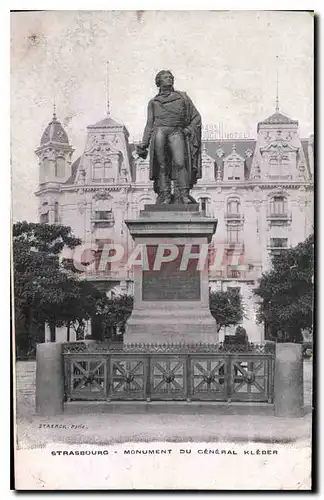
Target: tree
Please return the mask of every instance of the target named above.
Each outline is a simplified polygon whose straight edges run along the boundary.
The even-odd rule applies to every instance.
[[[120,295],[113,298],[103,300],[99,305],[97,315],[94,322],[97,326],[97,331],[94,332],[94,336],[99,340],[106,340],[114,336],[117,330],[122,334],[125,332],[126,323],[132,311],[134,299],[129,295]]]
[[[209,300],[211,313],[215,319],[217,324],[217,332],[223,327],[238,324],[243,318],[243,308],[241,294],[235,290],[229,289],[225,291],[210,292]]]
[[[44,329],[45,322],[49,324],[51,329],[51,340],[55,341],[55,326],[74,326],[81,328],[83,321],[91,316],[94,312],[96,303],[103,295],[90,283],[82,280],[66,261],[60,259],[60,255],[64,247],[74,248],[82,242],[73,235],[70,228],[65,226],[30,223],[23,221],[13,225],[13,256],[15,329],[17,345],[25,352],[33,348],[35,341],[35,330],[39,331]]]
[[[313,284],[314,262],[314,236],[310,235],[305,241],[290,249],[283,250],[279,255],[275,255],[272,260],[272,269],[262,275],[259,285],[255,292],[262,300],[259,306],[258,317],[258,322],[264,322],[266,326],[267,337],[282,342],[288,342],[303,343],[303,330],[312,330],[313,320],[313,300],[314,288]]]

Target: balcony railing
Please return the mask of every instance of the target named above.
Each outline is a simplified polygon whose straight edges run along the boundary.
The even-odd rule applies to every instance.
[[[290,221],[291,219],[291,213],[287,211],[278,213],[270,211],[267,216],[267,219],[270,221]]]
[[[225,216],[224,214],[225,219],[234,220],[243,221],[244,219],[244,215],[240,213],[225,212]]]
[[[267,246],[267,250],[274,254],[274,253],[278,254],[283,251],[286,250],[288,250],[288,243],[285,243],[277,241],[278,242],[269,242]]]
[[[108,227],[112,226],[115,222],[114,215],[112,214],[107,214],[107,216],[103,217],[99,217],[95,215],[93,217],[91,221],[94,228],[95,227]]]
[[[101,222],[114,222],[114,217],[111,213],[111,215],[105,217],[97,218],[99,217],[94,217],[92,218],[92,222],[98,223]]]
[[[244,243],[243,241],[239,241],[235,242],[226,241],[224,246],[225,248],[225,250],[230,250],[236,252],[240,252],[244,251]]]

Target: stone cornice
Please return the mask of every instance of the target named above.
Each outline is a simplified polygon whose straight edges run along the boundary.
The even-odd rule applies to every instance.
[[[208,190],[214,189],[230,189],[234,190],[239,189],[245,189],[258,187],[264,189],[284,188],[293,188],[297,189],[303,186],[306,188],[310,187],[312,188],[314,184],[310,181],[295,181],[291,180],[287,181],[286,180],[280,181],[256,181],[251,180],[242,182],[232,183],[224,181],[208,183],[204,183],[200,182],[199,185],[194,187],[192,191],[196,191],[204,188]]]
[[[287,189],[287,188],[296,189],[303,187],[307,190],[312,190],[315,184],[311,181],[289,181],[270,181],[266,182],[258,181],[249,181],[234,183],[226,182],[220,181],[222,182],[201,183],[193,188],[193,192],[202,191],[226,190],[231,190],[235,192],[237,190],[244,190],[257,188],[264,189],[270,189],[272,190],[276,188]],[[38,196],[41,194],[53,191],[60,191],[58,192],[69,191],[76,192],[81,190],[85,192],[110,191],[115,192],[126,190],[126,192],[139,192],[147,190],[152,190],[151,184],[121,184],[107,185],[103,184],[89,185],[56,183],[56,185],[45,187],[36,191],[34,195]]]

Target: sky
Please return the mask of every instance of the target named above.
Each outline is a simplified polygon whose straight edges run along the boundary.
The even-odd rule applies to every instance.
[[[222,124],[223,130],[229,133],[241,133],[255,138],[257,123],[275,112],[275,106],[278,68],[280,111],[299,122],[301,136],[306,137],[314,131],[313,120],[313,15],[307,12],[263,11],[44,11],[11,13],[11,131],[12,207],[14,220],[37,221],[37,199],[34,194],[38,186],[38,161],[34,152],[39,144],[42,133],[51,119],[55,100],[58,119],[64,124],[71,143],[75,149],[73,160],[82,154],[86,139],[86,127],[104,118],[106,113],[107,93],[107,60],[109,60],[109,97],[111,113],[116,120],[125,124],[130,133],[130,139],[141,136],[145,125],[147,101],[157,93],[153,78],[160,69],[170,69],[175,77],[175,88],[187,92],[202,115],[203,125]]]

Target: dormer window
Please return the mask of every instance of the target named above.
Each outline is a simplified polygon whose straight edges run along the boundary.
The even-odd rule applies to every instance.
[[[228,180],[240,180],[240,165],[236,164],[229,164],[227,168],[228,170]]]
[[[232,147],[232,151],[224,160],[224,180],[231,181],[239,181],[244,179],[244,165],[245,159],[236,152],[236,147],[234,143]]]
[[[102,173],[103,173],[102,169],[102,165],[100,161],[96,161],[93,166],[93,179],[97,180],[102,179]]]
[[[112,164],[111,160],[107,159],[103,161],[99,160],[95,160],[95,161],[93,165],[93,179],[96,180],[100,180],[109,179],[111,176],[111,170]]]

